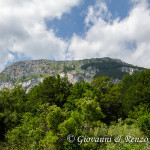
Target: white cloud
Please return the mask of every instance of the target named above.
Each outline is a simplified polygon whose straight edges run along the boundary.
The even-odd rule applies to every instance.
[[[2,65],[0,65],[0,70],[4,69],[4,65],[5,65],[9,62],[11,62],[14,58],[14,56],[10,53],[7,51],[5,51],[3,47],[0,47],[1,50],[0,55],[0,64],[4,64]]]
[[[141,66],[150,67],[150,9],[148,6],[148,0],[131,0],[134,4],[132,9],[127,17],[122,20],[118,18],[111,20],[111,14],[103,0],[97,0],[95,6],[90,6],[88,9],[87,15],[85,19],[85,24],[89,29],[86,33],[84,37],[79,36],[75,34],[68,42],[56,36],[53,30],[46,30],[46,26],[44,22],[45,19],[53,20],[55,18],[60,18],[65,13],[69,13],[72,7],[76,6],[80,4],[81,0],[0,0],[0,72],[8,61],[12,61],[14,59],[13,52],[19,56],[29,57],[33,59],[49,58],[53,58],[58,60],[66,58],[66,55],[68,59],[80,59],[96,57],[108,57],[119,58],[130,63],[136,64]],[[66,50],[68,47],[68,53],[66,54]]]
[[[75,35],[72,38],[70,43],[69,50],[68,58],[73,59],[71,58],[78,59],[97,57],[109,57],[118,58],[128,62],[128,63],[132,63],[136,65],[148,67],[150,68],[150,13],[150,9],[148,5],[148,1],[145,0],[141,2],[136,0],[134,0],[134,6],[127,17],[122,20],[118,18],[114,20],[109,19],[108,21],[105,21],[105,17],[109,18],[110,14],[105,4],[100,2],[95,5],[97,6],[89,6],[88,13],[84,23],[88,24],[91,21],[93,24],[89,29],[84,37],[82,37]],[[104,17],[102,16],[104,13]]]
[[[63,13],[69,13],[72,7],[79,5],[81,0],[0,0],[0,71],[7,62],[12,60],[15,57],[11,55],[13,51],[19,56],[22,54],[26,56],[33,58],[31,59],[50,58],[61,59],[65,59],[65,51],[67,48],[67,42],[59,38],[55,34],[52,30],[48,31],[46,30],[46,26],[44,22],[45,19],[54,20],[52,19],[56,18],[60,19]]]
[[[99,2],[98,0],[94,6],[89,6],[87,15],[85,19],[85,22],[86,26],[90,26],[90,24],[93,24],[97,22],[99,18],[108,19],[111,17],[111,12],[110,14],[106,5],[106,3],[101,0],[99,0]]]
[[[28,39],[27,37],[25,41],[23,40],[19,41],[19,39],[17,39],[13,46],[12,51],[15,53],[22,54],[26,56],[26,57],[30,57],[33,59],[43,59],[41,58],[47,59],[54,58],[58,60],[61,59],[65,59],[65,51],[67,48],[67,42],[66,42],[59,38],[55,36],[54,32],[52,30],[48,31],[46,31],[44,27],[42,25],[38,24],[32,28],[28,29],[28,33],[30,33]]]

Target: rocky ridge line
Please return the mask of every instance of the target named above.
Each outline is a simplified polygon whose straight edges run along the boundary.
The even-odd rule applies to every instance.
[[[84,79],[87,82],[91,82],[95,75],[99,73],[99,72],[108,71],[109,74],[114,71],[121,73],[127,74],[127,73],[131,75],[132,74],[139,71],[143,70],[143,68],[130,65],[118,59],[113,59],[106,57],[107,58],[102,58],[88,59],[76,61],[61,61],[41,60],[29,60],[17,62],[5,68],[0,74],[0,90],[2,90],[6,88],[12,89],[13,88],[15,84],[21,85],[21,86],[29,91],[30,88],[36,85],[44,79],[44,77],[49,76],[55,76],[58,74],[62,77],[67,76],[69,81],[73,83],[79,82],[80,81]],[[120,79],[116,78],[115,77],[115,82],[119,82]],[[109,65],[113,67],[108,68]],[[116,67],[115,69],[115,65],[119,67],[118,68]]]

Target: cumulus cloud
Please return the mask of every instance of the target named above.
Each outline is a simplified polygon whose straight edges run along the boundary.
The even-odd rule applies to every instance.
[[[85,19],[85,23],[87,27],[88,26],[95,24],[98,20],[99,18],[108,19],[111,17],[111,12],[110,14],[106,5],[106,3],[101,0],[99,0],[99,2],[98,0],[94,6],[89,6],[87,15]]]
[[[105,3],[100,1],[94,6],[90,6],[88,10],[87,16],[85,19],[86,26],[91,22],[93,23],[87,32],[84,37],[78,36],[75,33],[70,42],[69,49],[68,58],[73,59],[79,59],[95,57],[110,57],[117,58],[121,59],[126,62],[141,66],[150,67],[150,25],[149,27],[150,21],[150,10],[148,1],[144,0],[143,1],[135,0],[131,0],[134,4],[132,9],[127,17],[122,20],[118,18],[111,20],[110,13]]]
[[[64,40],[56,36],[53,30],[46,30],[46,26],[44,20],[47,19],[52,20],[57,17],[59,20],[64,13],[69,13],[72,7],[76,6],[80,4],[80,0],[23,0],[0,0],[0,72],[3,67],[8,61],[12,61],[14,57],[12,54],[14,53],[21,57],[22,53],[24,56],[29,57],[33,59],[50,58],[61,59],[65,59],[65,51],[67,48],[67,42]]]
[[[48,30],[45,23],[45,19],[52,20],[56,18],[60,19],[63,14],[71,12],[71,8],[80,4],[81,0],[21,0],[0,0],[0,71],[3,69],[4,65],[11,61],[16,57],[12,54],[17,54],[20,58],[22,56],[34,59],[52,59],[61,60],[66,58],[69,59],[80,59],[100,57],[109,57],[118,58],[129,63],[141,66],[150,67],[150,21],[150,9],[149,5],[148,0],[131,0],[133,6],[129,13],[127,17],[121,20],[120,18],[112,19],[112,16],[104,0],[97,0],[95,6],[89,6],[85,20],[85,25],[88,29],[84,36],[79,36],[74,34],[71,39],[67,41],[56,36],[52,29]]]
[[[33,59],[43,59],[41,58],[47,59],[54,58],[57,60],[61,59],[65,59],[65,52],[67,48],[67,42],[55,36],[55,33],[51,30],[47,31],[42,25],[38,24],[32,28],[28,28],[28,33],[32,33],[24,40],[16,39],[11,50],[12,52],[24,55],[27,57],[31,57]]]
[[[2,65],[0,65],[0,70],[3,70],[4,69],[4,65],[5,65],[9,62],[11,62],[14,58],[14,56],[10,53],[7,51],[5,51],[3,47],[0,47],[1,50],[0,55],[0,64],[4,64]]]

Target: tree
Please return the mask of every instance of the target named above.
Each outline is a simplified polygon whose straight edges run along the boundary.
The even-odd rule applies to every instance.
[[[28,111],[30,111],[35,112],[39,105],[41,105],[45,103],[49,103],[51,105],[56,105],[60,107],[63,107],[64,103],[66,103],[67,98],[70,94],[70,91],[72,87],[72,84],[65,78],[60,78],[60,76],[57,76],[57,78],[53,76],[52,76],[45,78],[42,83],[40,83],[36,86],[32,88],[28,95],[27,107]]]
[[[67,99],[67,101],[64,105],[64,107],[68,109],[68,110],[72,110],[76,108],[75,101],[77,99],[83,98],[84,96],[84,94],[86,91],[87,90],[93,91],[94,89],[91,85],[83,80],[82,82],[76,82],[72,89],[71,88],[71,92]]]
[[[20,119],[21,121],[22,116],[25,112],[25,106],[27,98],[26,92],[27,91],[21,88],[23,87],[19,86],[15,86],[12,90],[9,90],[7,89],[3,91],[0,91],[0,125],[1,137],[3,141],[4,139],[4,137],[8,130],[10,130],[16,126],[20,124]]]
[[[129,112],[134,110],[134,107],[136,107],[142,104],[144,104],[148,105],[149,108],[150,104],[150,77],[149,79],[150,74],[150,70],[145,70],[140,73],[136,74],[135,74],[131,76],[126,76],[123,80],[120,85],[121,91],[122,92],[123,112],[125,115],[125,117],[127,117],[129,113]]]

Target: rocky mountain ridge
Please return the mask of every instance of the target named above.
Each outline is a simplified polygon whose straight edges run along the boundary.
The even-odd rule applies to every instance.
[[[58,74],[62,77],[67,76],[69,81],[73,83],[79,82],[80,81],[84,79],[87,82],[91,82],[93,78],[100,76],[106,76],[113,77],[116,81],[117,82],[122,79],[122,77],[126,74],[132,74],[139,71],[143,70],[144,68],[139,67],[128,64],[118,59],[114,59],[106,57],[104,58],[97,58],[80,60],[64,61],[39,60],[27,60],[14,63],[11,65],[5,68],[0,74],[0,90],[2,90],[6,88],[12,89],[16,83],[20,85],[28,90],[33,86],[37,84],[42,81],[44,77],[51,76],[55,76]]]

